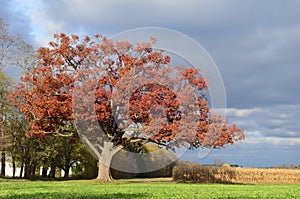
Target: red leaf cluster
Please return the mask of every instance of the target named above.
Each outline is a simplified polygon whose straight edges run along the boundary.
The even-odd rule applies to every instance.
[[[133,123],[137,126],[142,126],[141,133],[138,137],[148,141],[175,147],[187,142],[192,147],[220,147],[244,139],[244,132],[235,125],[227,125],[227,121],[219,116],[212,114],[204,96],[207,86],[207,82],[197,69],[185,67],[176,67],[177,75],[173,74],[169,56],[164,55],[164,52],[153,50],[151,45],[155,42],[154,38],[150,43],[141,43],[134,46],[128,42],[114,42],[98,34],[91,38],[87,36],[81,40],[78,35],[55,34],[55,41],[50,42],[48,47],[41,47],[38,51],[38,64],[28,73],[23,76],[15,91],[8,99],[25,114],[29,121],[29,129],[28,134],[43,136],[47,134],[55,134],[74,122],[74,117],[89,120],[97,120],[105,134],[116,144],[124,144],[124,135],[128,127]],[[122,93],[129,104],[116,103],[114,94],[117,89]],[[76,92],[78,100],[74,105],[74,94],[75,84],[85,88]],[[135,88],[131,93],[126,93],[133,85],[142,85]],[[145,78],[138,81],[137,74],[143,74]],[[86,105],[88,101],[94,102],[92,108]],[[152,82],[146,83],[153,77],[155,77]],[[126,140],[130,141],[137,134]],[[193,97],[189,96],[193,90]],[[128,110],[122,112],[122,108]],[[118,124],[117,120],[123,121]],[[189,102],[193,99],[195,103]],[[92,114],[97,114],[94,118]]]

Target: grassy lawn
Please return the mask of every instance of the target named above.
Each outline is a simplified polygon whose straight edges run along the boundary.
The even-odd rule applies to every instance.
[[[0,198],[158,198],[156,199],[165,198],[190,198],[188,199],[197,198],[300,198],[300,185],[236,185],[214,184],[198,184],[176,183],[172,182],[168,179],[146,180],[141,179],[129,180],[119,180],[111,183],[103,184],[93,180],[61,181],[32,181],[5,179],[0,179]]]

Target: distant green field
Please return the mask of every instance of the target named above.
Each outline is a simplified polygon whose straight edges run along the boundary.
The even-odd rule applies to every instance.
[[[195,198],[300,198],[300,185],[237,185],[215,184],[191,184],[177,183],[166,181],[160,179],[155,181],[143,180],[119,180],[106,184],[102,184],[92,180],[64,181],[36,181],[12,180],[0,179],[0,198],[153,198],[157,199],[164,198],[186,198],[190,199]]]

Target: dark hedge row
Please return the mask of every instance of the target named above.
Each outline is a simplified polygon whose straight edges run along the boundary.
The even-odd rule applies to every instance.
[[[173,180],[177,182],[183,182],[204,183],[232,183],[232,180],[236,178],[236,174],[234,169],[225,167],[209,166],[202,166],[198,163],[181,162],[173,168]]]

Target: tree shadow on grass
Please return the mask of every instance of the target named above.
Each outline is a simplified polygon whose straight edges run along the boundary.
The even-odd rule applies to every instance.
[[[97,193],[91,194],[70,194],[52,193],[33,193],[35,194],[30,194],[14,195],[8,196],[4,198],[17,199],[23,199],[27,198],[34,199],[41,199],[39,198],[48,199],[95,199],[118,199],[137,198],[147,198],[151,196],[149,194],[135,193],[119,193],[99,194],[95,194]]]

